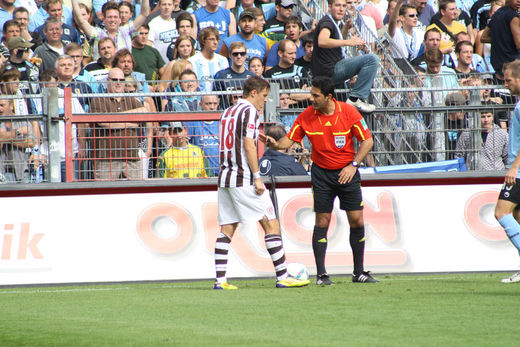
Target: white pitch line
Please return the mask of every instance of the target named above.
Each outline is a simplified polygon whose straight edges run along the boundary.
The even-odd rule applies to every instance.
[[[142,287],[110,287],[106,288],[79,288],[47,289],[21,290],[20,289],[14,290],[4,289],[6,290],[0,290],[0,294],[29,294],[52,293],[81,292],[104,291],[116,291],[136,289],[142,289]],[[181,285],[176,286],[170,285],[163,285],[165,286],[160,286],[146,287],[146,289],[159,289],[182,288],[193,288],[193,286]]]

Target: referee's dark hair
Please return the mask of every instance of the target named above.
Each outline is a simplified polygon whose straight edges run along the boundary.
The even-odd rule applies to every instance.
[[[318,76],[312,79],[312,86],[318,88],[324,96],[328,96],[329,94],[334,95],[334,84],[331,78],[330,77],[322,76]]]

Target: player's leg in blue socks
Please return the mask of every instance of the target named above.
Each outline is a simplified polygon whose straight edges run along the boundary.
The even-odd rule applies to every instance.
[[[512,214],[506,214],[498,220],[499,224],[503,227],[507,235],[510,240],[520,253],[520,225],[513,216]]]

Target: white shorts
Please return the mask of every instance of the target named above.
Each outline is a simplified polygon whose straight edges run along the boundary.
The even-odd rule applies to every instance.
[[[269,221],[276,218],[275,211],[267,190],[261,195],[256,195],[254,186],[244,186],[246,187],[218,188],[218,221],[219,225],[223,225],[232,224],[240,222],[244,223],[262,220],[265,215]]]

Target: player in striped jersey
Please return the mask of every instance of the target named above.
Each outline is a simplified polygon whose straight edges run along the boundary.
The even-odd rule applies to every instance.
[[[237,104],[227,109],[222,113],[219,124],[220,144],[220,171],[218,181],[218,221],[221,229],[216,241],[215,254],[216,282],[213,289],[228,290],[238,288],[228,283],[226,277],[228,254],[230,243],[239,222],[245,223],[255,221],[259,221],[265,233],[265,243],[274,265],[277,279],[276,288],[299,287],[306,286],[310,282],[288,277],[279,223],[276,217],[273,205],[262,181],[259,170],[256,145],[259,131],[259,117],[258,112],[263,106],[266,101],[269,90],[269,82],[257,76],[246,79],[243,89],[243,98],[238,100]]]

